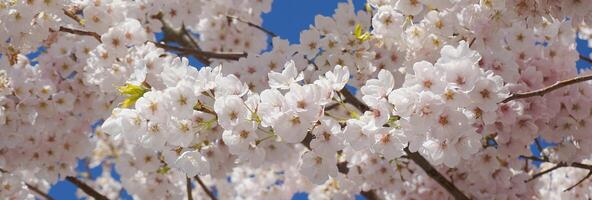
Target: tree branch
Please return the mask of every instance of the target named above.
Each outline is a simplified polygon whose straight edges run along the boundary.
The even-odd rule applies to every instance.
[[[367,191],[362,191],[361,190],[360,195],[364,196],[367,200],[377,200],[381,199],[379,197],[374,190],[371,190]]]
[[[584,56],[580,54],[579,57],[581,59],[591,64],[592,64],[592,59],[588,58],[590,57]]]
[[[214,52],[204,51],[193,49],[172,46],[165,44],[155,42],[151,42],[156,46],[167,50],[174,51],[181,53],[193,55],[197,57],[210,58],[218,59],[233,60],[237,60],[243,57],[247,57],[247,53],[241,52]]]
[[[41,196],[48,200],[52,200],[54,199],[45,192],[34,186],[30,184],[25,182],[25,184],[27,187],[29,189]],[[8,171],[2,168],[0,168],[0,172],[3,173],[9,173]]]
[[[187,192],[188,200],[193,200],[192,192],[191,179],[188,177],[186,177],[186,188]]]
[[[556,164],[555,166],[549,169],[543,171],[536,174],[531,178],[524,182],[528,182],[539,177],[543,175],[551,172],[559,168],[564,167],[572,167],[589,170],[588,174],[572,186],[564,190],[565,193],[565,191],[569,191],[574,188],[578,185],[584,182],[584,181],[592,176],[592,165],[580,163],[578,162],[572,162],[571,164],[561,163]],[[533,156],[518,156],[525,159],[536,161],[552,163],[549,159],[545,158],[541,159]]]
[[[566,163],[560,163],[550,168],[535,174],[532,177],[525,181],[525,182],[529,182],[541,176],[551,172],[557,169],[568,165],[564,164]]]
[[[195,175],[197,176],[194,176],[194,178],[198,183],[204,191],[210,198],[212,200],[217,200],[217,198],[215,196],[203,182],[199,177],[199,175]]]
[[[417,152],[411,152],[408,147],[405,147],[404,150],[407,154],[408,158],[412,160],[425,171],[427,175],[440,184],[445,189],[457,200],[466,200],[470,199],[452,183],[448,180],[429,163],[422,155]]]
[[[564,192],[572,190],[574,188],[582,183],[587,179],[592,176],[592,170],[589,170],[588,174],[577,182],[577,183],[564,190]]]
[[[101,37],[98,33],[94,32],[79,30],[65,27],[61,26],[60,25],[59,30],[60,32],[64,32],[73,34],[78,35],[85,36],[89,36],[93,37],[98,41],[102,43],[101,38]]]
[[[185,48],[199,50],[201,50],[195,41],[191,36],[187,30],[183,26],[181,30],[178,31],[173,29],[163,18],[163,13],[159,12],[158,14],[152,16],[150,18],[159,20],[162,24],[162,32],[164,37],[162,41],[166,43],[173,42]],[[206,65],[210,65],[212,63],[208,59],[200,55],[190,54],[194,56],[198,60],[202,63]]]
[[[347,88],[343,88],[339,93],[343,95],[344,99],[345,102],[350,104],[357,108],[359,110],[363,112],[370,110],[370,109],[367,105],[356,98]]]
[[[404,151],[406,152],[408,159],[412,160],[425,171],[428,176],[429,176],[439,184],[451,194],[455,199],[460,200],[468,200],[469,198],[452,183],[448,180],[433,167],[422,155],[417,152],[412,152],[405,146]],[[344,101],[352,105],[358,109],[363,112],[370,110],[370,108],[364,103],[359,100],[345,88],[340,91],[344,98]]]
[[[228,21],[234,20],[233,19],[243,23],[247,24],[247,25],[262,31],[263,32],[272,37],[277,37],[277,34],[273,33],[273,32],[266,29],[261,26],[248,21],[242,19],[235,16],[227,16]]]
[[[65,178],[67,180],[75,185],[88,195],[96,200],[107,200],[109,199],[105,196],[101,194],[91,187],[82,181],[76,178],[76,177],[69,176]]]
[[[36,187],[28,183],[25,183],[26,186],[31,190],[41,196],[47,200],[53,200],[53,198],[43,191]]]
[[[560,88],[581,82],[592,80],[592,74],[588,74],[590,75],[585,75],[576,77],[574,78],[561,81],[547,87],[532,91],[523,93],[516,93],[501,101],[501,103],[506,103],[513,100],[532,97],[535,96],[542,96],[550,92]]]

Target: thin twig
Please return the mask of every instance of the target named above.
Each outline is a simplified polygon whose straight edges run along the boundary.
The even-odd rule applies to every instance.
[[[452,183],[447,179],[430,164],[422,155],[417,152],[411,152],[408,147],[405,147],[404,150],[409,158],[412,160],[425,171],[427,175],[440,184],[445,189],[457,200],[468,200],[469,198]]]
[[[528,180],[524,182],[526,182],[530,181],[545,174],[549,173],[559,168],[564,167],[572,167],[589,170],[588,174],[575,184],[572,186],[564,190],[564,192],[572,189],[586,180],[592,176],[592,165],[580,163],[578,162],[572,162],[571,164],[561,163],[556,164],[555,166],[551,168],[538,173],[534,175]],[[520,156],[518,157],[530,160],[543,162],[547,162],[551,163],[550,159],[545,158],[541,159],[533,156]]]
[[[75,177],[69,176],[65,178],[67,180],[75,185],[88,195],[96,200],[107,200],[109,199],[105,196],[101,194],[91,187],[82,181]]]
[[[61,26],[60,25],[59,31],[62,32],[70,33],[72,34],[84,36],[90,36],[94,37],[97,41],[102,42],[101,40],[101,36],[98,33],[94,32],[79,30],[65,27]]]
[[[176,51],[176,52],[199,56],[201,57],[217,59],[233,60],[237,60],[243,57],[247,57],[247,53],[241,52],[214,52],[204,51],[193,49],[172,46],[165,44],[155,42],[151,42],[154,43],[157,47],[172,51]]]
[[[167,43],[172,42],[176,43],[181,46],[185,48],[200,50],[200,48],[195,42],[191,36],[186,29],[182,29],[178,31],[173,29],[164,19],[163,16],[164,16],[162,12],[159,12],[158,14],[150,16],[152,17],[150,18],[159,20],[162,24],[161,30],[163,34],[163,38],[162,41]],[[198,60],[202,63],[206,65],[210,65],[212,63],[208,59],[200,55],[190,54],[194,56]]]
[[[186,188],[187,192],[188,200],[193,200],[192,192],[191,179],[188,177],[186,177]]]
[[[46,193],[41,190],[38,188],[30,184],[26,183],[24,184],[31,190],[41,196],[47,200],[53,200],[53,198]]]
[[[581,55],[579,55],[579,58],[591,64],[592,64],[592,59],[589,58],[589,57]]]
[[[242,19],[235,16],[227,16],[227,18],[229,21],[233,19],[246,24],[249,26],[253,27],[260,30],[268,35],[272,37],[277,37],[277,34],[273,33],[273,32],[266,29],[261,26],[248,21]]]
[[[564,192],[565,192],[569,191],[585,181],[587,179],[592,176],[592,170],[589,170],[588,174],[577,182],[577,183],[564,190]]]
[[[198,183],[204,191],[210,198],[212,200],[217,200],[217,198],[215,196],[203,182],[199,177],[199,175],[196,175],[194,178]]]
[[[557,169],[568,165],[564,164],[566,163],[560,163],[550,168],[535,174],[532,177],[525,181],[525,182],[529,182],[537,178],[553,171]]]
[[[53,198],[46,193],[41,190],[38,188],[30,184],[25,182],[25,185],[31,190],[41,196],[48,200],[53,200]],[[8,171],[2,168],[0,168],[0,172],[3,173],[9,173]]]
[[[528,92],[522,93],[516,93],[501,101],[501,103],[506,103],[513,100],[532,97],[535,96],[542,96],[550,92],[560,88],[581,82],[592,80],[592,74],[588,74],[590,75],[585,75],[576,77],[571,79],[560,81],[550,86],[546,87],[536,90]]]
[[[522,155],[518,157],[521,158],[534,161],[543,162],[551,162],[547,159],[543,159],[533,156],[525,156]]]

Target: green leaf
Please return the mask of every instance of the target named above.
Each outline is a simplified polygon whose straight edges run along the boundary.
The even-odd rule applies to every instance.
[[[354,32],[353,32],[355,37],[362,42],[366,41],[370,39],[372,35],[368,32],[366,32],[362,33],[363,29],[362,31],[361,23],[360,25],[359,23],[355,25]]]
[[[145,93],[150,90],[146,88],[145,87],[131,84],[126,84],[125,86],[121,86],[117,88],[121,94],[126,96],[127,98],[120,104],[122,108],[127,108],[135,104],[136,101]]]
[[[362,29],[361,24],[360,25],[359,23],[355,25],[354,32],[354,36],[359,39],[361,37],[362,33]]]
[[[164,166],[163,166],[158,169],[157,168],[157,173],[160,174],[167,174],[170,170],[171,168],[166,165]]]
[[[372,8],[370,4],[368,3],[365,4],[365,9],[367,13],[372,13]]]

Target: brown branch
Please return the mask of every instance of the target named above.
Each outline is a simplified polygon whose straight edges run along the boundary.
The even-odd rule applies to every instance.
[[[261,26],[248,21],[242,19],[235,16],[227,16],[228,21],[229,21],[233,19],[243,23],[247,24],[247,25],[262,31],[263,32],[272,37],[277,37],[277,34],[273,33],[273,32],[266,29]]]
[[[377,200],[381,199],[379,197],[374,190],[371,190],[367,191],[362,191],[361,190],[360,195],[364,196],[367,200]]]
[[[534,175],[528,180],[524,182],[528,182],[539,177],[543,175],[551,172],[559,168],[564,167],[573,167],[581,169],[585,169],[589,171],[587,175],[580,180],[575,184],[564,190],[565,193],[565,191],[569,191],[585,181],[586,180],[592,176],[592,165],[580,163],[578,162],[572,162],[571,164],[561,163],[556,164],[555,166],[551,168],[538,173]],[[542,159],[537,157],[531,156],[518,156],[520,157],[529,160],[552,163],[548,158],[544,158]]]
[[[199,177],[199,175],[195,175],[197,176],[194,176],[194,178],[198,183],[204,191],[210,198],[212,200],[217,200],[217,198],[215,196],[203,182]]]
[[[469,198],[452,183],[448,180],[433,167],[422,155],[417,152],[412,152],[405,146],[404,150],[408,159],[412,160],[425,171],[428,176],[429,176],[439,184],[451,194],[455,199],[460,200],[468,200]],[[343,96],[345,102],[352,105],[358,109],[363,112],[370,110],[368,106],[359,100],[345,88],[340,91]]]
[[[589,170],[588,174],[577,182],[577,183],[564,190],[564,192],[572,190],[574,188],[582,183],[587,179],[592,176],[592,170]]]
[[[101,194],[91,187],[82,181],[76,178],[76,177],[69,176],[65,178],[67,180],[75,185],[79,188],[85,193],[89,196],[94,198],[96,200],[107,200],[109,199],[105,196]]]
[[[591,64],[592,64],[592,59],[588,58],[590,57],[584,56],[580,54],[579,57],[579,59],[583,60]]]
[[[25,184],[27,187],[29,189],[41,196],[48,200],[52,200],[54,199],[45,192],[34,186],[30,184],[25,182]],[[9,173],[8,171],[2,168],[0,168],[0,172],[3,173]]]
[[[188,177],[186,177],[186,188],[187,192],[188,200],[193,200],[192,192],[191,179]]]
[[[181,53],[193,55],[197,57],[209,58],[218,59],[233,60],[237,60],[243,57],[247,57],[247,53],[241,52],[215,52],[203,51],[194,49],[179,47],[172,46],[165,44],[155,42],[151,42],[156,46],[167,50],[174,51]]]
[[[94,32],[79,30],[65,27],[61,26],[60,25],[59,31],[62,32],[70,33],[72,34],[84,36],[90,36],[94,37],[97,41],[102,42],[101,40],[101,36],[98,33]]]
[[[333,103],[333,104],[326,106],[324,110],[326,111],[331,110],[339,106],[341,104],[337,103]]]
[[[550,168],[535,174],[532,177],[525,181],[525,182],[529,182],[537,178],[553,171],[557,169],[568,165],[564,164],[566,163],[560,163]]]
[[[352,94],[346,89],[348,88],[343,88],[339,93],[343,95],[344,99],[345,102],[350,104],[357,108],[359,110],[363,112],[370,110],[370,108],[364,103],[359,100]]]
[[[417,152],[411,152],[408,147],[405,147],[404,150],[407,154],[408,158],[412,160],[425,171],[428,176],[429,176],[448,191],[456,200],[468,200],[469,198],[452,183],[448,180],[429,163],[422,155]]]
[[[24,184],[31,190],[44,198],[48,200],[53,200],[53,198],[46,193],[44,192],[38,188],[30,184],[26,183]]]
[[[588,74],[590,75],[585,75],[576,77],[574,78],[561,81],[547,87],[532,91],[523,93],[516,93],[501,101],[501,103],[506,103],[513,100],[532,97],[535,96],[542,96],[550,92],[560,88],[581,82],[592,80],[592,74]]]
[[[162,11],[157,14],[150,17],[158,20],[163,24],[161,30],[163,34],[163,39],[162,41],[166,43],[173,42],[185,48],[191,49],[200,50],[200,48],[195,41],[191,36],[187,30],[183,27],[179,30],[175,30],[164,20]],[[190,54],[202,63],[206,65],[210,65],[212,63],[208,59],[200,55]]]

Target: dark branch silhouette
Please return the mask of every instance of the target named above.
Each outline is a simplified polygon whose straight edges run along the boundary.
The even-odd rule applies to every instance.
[[[194,178],[198,183],[200,186],[204,191],[210,198],[210,199],[215,200],[217,200],[216,196],[215,196],[203,182],[199,177],[199,175],[195,175],[197,176],[194,176]]]
[[[79,188],[85,193],[89,196],[94,198],[96,200],[107,200],[109,199],[105,196],[101,194],[91,187],[82,181],[76,178],[76,177],[69,176],[65,178],[67,180],[75,185]]]

